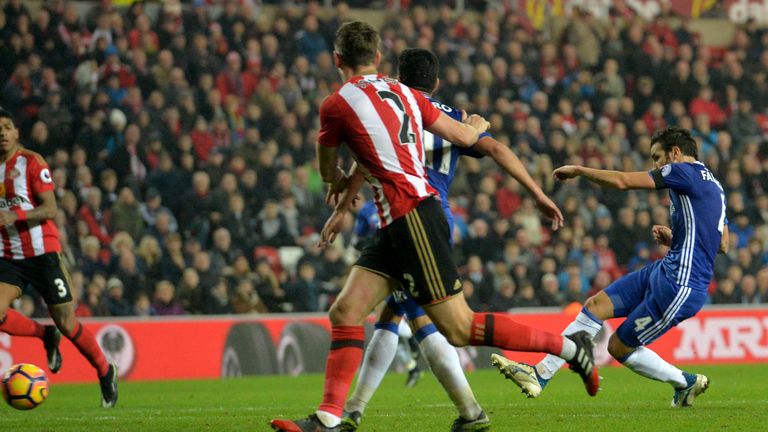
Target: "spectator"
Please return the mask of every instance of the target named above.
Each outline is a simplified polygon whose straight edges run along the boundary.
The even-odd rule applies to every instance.
[[[541,306],[548,307],[560,307],[564,305],[565,301],[563,293],[560,291],[559,280],[555,274],[551,273],[547,273],[542,276],[541,281],[541,291],[538,296]]]
[[[175,298],[175,289],[172,283],[168,281],[162,280],[155,285],[154,303],[152,303],[152,307],[158,316],[183,315],[187,313],[178,303]]]
[[[230,301],[229,288],[226,279],[220,278],[218,282],[211,288],[211,295],[208,301],[205,302],[204,306],[203,313],[208,314],[227,314],[234,313],[234,311]]]
[[[232,304],[233,312],[239,314],[251,314],[256,313],[260,314],[270,312],[266,305],[262,302],[259,295],[254,288],[253,282],[244,278],[237,284]]]
[[[516,306],[516,295],[515,297],[516,286],[514,280],[508,276],[504,276],[500,282],[499,287],[496,291],[489,305],[489,311],[505,312]]]
[[[294,312],[315,312],[319,311],[318,296],[320,289],[320,285],[316,278],[316,271],[311,262],[305,261],[298,266],[298,276],[295,282],[289,286],[286,292],[287,299],[294,305]]]
[[[107,303],[110,315],[115,317],[128,316],[132,315],[132,308],[130,302],[124,298],[124,287],[120,279],[114,277],[107,280],[107,288],[108,298]]]
[[[140,206],[135,197],[133,190],[128,187],[123,187],[120,192],[117,202],[111,207],[110,232],[114,233],[119,232],[126,232],[135,240],[139,240],[143,234],[144,228],[144,222],[141,216]]]

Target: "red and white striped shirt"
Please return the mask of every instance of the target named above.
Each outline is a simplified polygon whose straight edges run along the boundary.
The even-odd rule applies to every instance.
[[[0,166],[0,211],[12,211],[19,209],[26,211],[33,209],[38,205],[36,197],[42,192],[54,190],[54,185],[49,168],[43,157],[37,153],[24,149],[20,149]],[[13,225],[0,226],[0,236],[2,243],[0,250],[0,257],[7,259],[21,259],[30,258],[48,253],[57,252],[61,250],[58,231],[53,220],[47,219],[40,222],[22,221],[16,221]]]
[[[346,142],[366,176],[373,189],[382,228],[409,212],[422,200],[438,193],[429,185],[424,165],[423,130],[437,120],[440,113],[422,93],[411,89],[394,79],[381,75],[366,75],[352,78],[337,91],[326,98],[320,109],[321,128],[318,140],[320,145],[334,147]]]

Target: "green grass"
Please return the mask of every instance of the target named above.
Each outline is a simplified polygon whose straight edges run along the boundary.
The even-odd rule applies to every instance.
[[[669,385],[644,379],[623,368],[603,368],[603,389],[595,399],[587,396],[577,376],[567,371],[560,372],[539,399],[527,400],[519,393],[519,389],[494,371],[488,370],[473,372],[469,378],[478,399],[490,416],[495,431],[643,431],[730,431],[765,430],[765,413],[768,408],[768,365],[695,367],[695,371],[707,374],[712,382],[710,389],[689,409],[669,409],[672,392]],[[315,409],[321,398],[322,375],[295,377],[259,377],[230,380],[121,383],[119,404],[115,409],[105,410],[98,407],[99,395],[97,385],[55,385],[48,400],[35,410],[23,412],[0,406],[0,431],[109,431],[268,431],[268,420],[277,416],[292,418],[303,417]],[[414,389],[404,389],[405,375],[389,374],[372,401],[363,420],[361,431],[447,431],[457,414],[432,375],[426,375]]]

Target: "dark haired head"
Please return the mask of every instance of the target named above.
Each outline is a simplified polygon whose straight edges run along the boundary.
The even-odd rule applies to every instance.
[[[400,82],[411,88],[430,93],[434,91],[438,77],[439,67],[439,63],[437,58],[431,51],[419,48],[405,49],[399,57],[398,78]]]
[[[662,130],[659,130],[654,133],[651,139],[651,147],[658,142],[662,147],[664,153],[670,153],[674,147],[679,147],[683,155],[692,157],[698,160],[698,153],[697,144],[689,130],[674,126],[670,126]]]
[[[344,66],[354,68],[374,63],[380,42],[380,37],[378,32],[370,25],[364,22],[358,21],[352,21],[344,24],[337,30],[334,42],[334,49]]]
[[[0,118],[6,118],[10,119],[13,123],[14,119],[11,113],[8,111],[2,108],[0,108]]]

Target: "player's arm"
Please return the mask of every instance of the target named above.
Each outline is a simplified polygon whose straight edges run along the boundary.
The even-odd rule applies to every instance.
[[[338,148],[344,140],[343,125],[332,95],[323,101],[320,110],[320,129],[317,142],[317,152],[318,168],[323,182],[330,184],[331,191],[328,193],[339,193],[333,189],[340,190],[343,186],[342,182],[346,179],[346,175],[342,169],[337,166],[338,156]]]
[[[729,251],[729,245],[730,247],[729,238],[729,230],[727,225],[724,225],[719,249],[718,252],[723,254],[727,254]]]
[[[480,138],[473,148],[477,152],[490,157],[511,176],[516,180],[535,198],[539,210],[553,221],[553,230],[563,226],[563,217],[559,208],[549,199],[541,188],[531,176],[523,164],[515,154],[506,146],[492,137],[487,135]]]
[[[627,172],[608,170],[601,170],[581,166],[567,165],[556,169],[553,173],[555,179],[561,181],[581,176],[589,180],[602,186],[623,190],[634,189],[658,189],[657,184],[654,178],[646,171],[634,172]]]
[[[441,111],[436,120],[424,129],[460,147],[470,147],[477,143],[479,135],[487,130],[490,124],[483,118],[477,115],[473,115],[468,117],[465,122],[458,122]]]
[[[323,248],[334,242],[337,235],[340,232],[342,223],[346,214],[353,205],[358,193],[365,181],[365,177],[359,165],[355,161],[345,182],[345,187],[340,196],[337,194],[333,198],[329,192],[328,200],[339,198],[334,210],[321,231],[318,247]]]
[[[330,198],[329,203],[332,204],[335,202],[335,211],[346,211],[352,208],[356,199],[359,198],[358,192],[359,192],[366,180],[364,175],[356,162],[355,162],[350,171],[345,184],[345,189],[335,196]]]
[[[56,218],[57,208],[54,192],[49,190],[41,192],[36,195],[39,205],[29,210],[18,209],[11,211],[4,211],[0,212],[0,223],[3,225],[8,225],[18,221],[40,222],[44,220]]]
[[[318,143],[317,148],[317,156],[320,174],[324,183],[334,183],[343,173],[340,167],[337,166],[338,156],[338,152],[336,147],[331,147]]]

